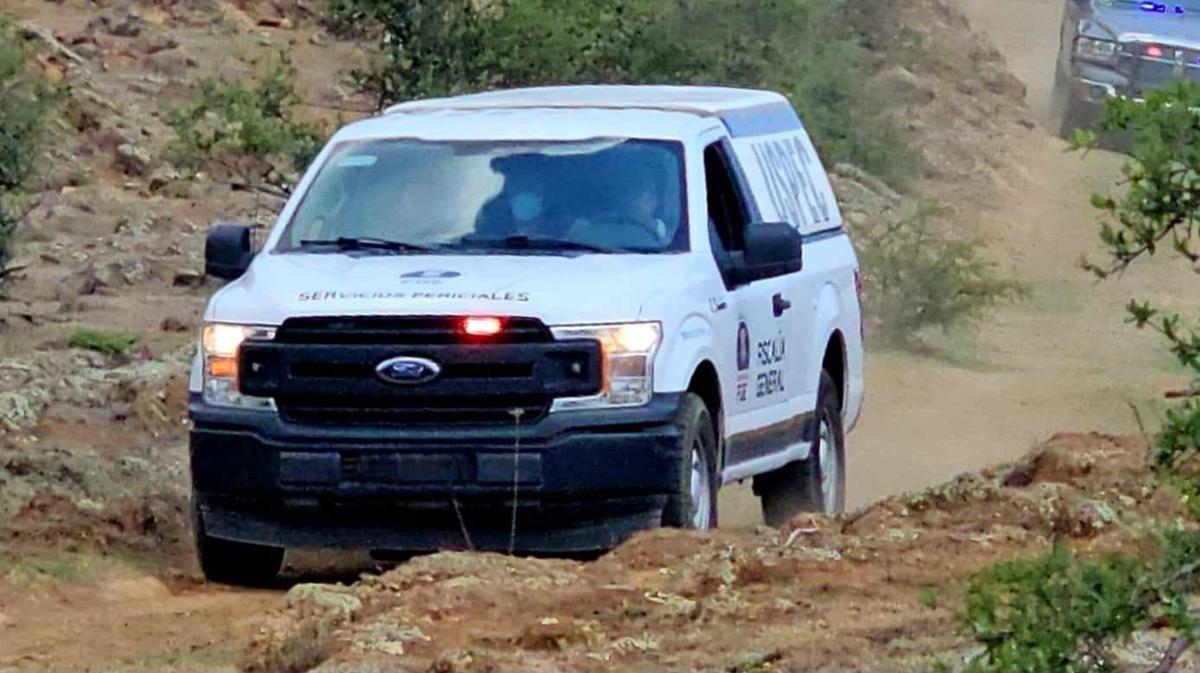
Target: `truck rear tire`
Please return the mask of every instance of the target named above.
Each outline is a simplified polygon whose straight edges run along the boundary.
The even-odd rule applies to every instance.
[[[842,513],[845,508],[845,468],[844,433],[838,391],[831,376],[823,370],[819,384],[817,406],[813,421],[815,431],[808,457],[755,478],[753,491],[761,497],[764,520],[770,526],[781,527],[800,512],[817,512],[827,514]]]
[[[689,392],[684,398],[674,423],[680,430],[678,476],[676,488],[670,495],[663,513],[662,524],[667,527],[695,529],[716,529],[718,521],[717,498],[720,480],[716,470],[717,460],[717,443],[711,414],[704,402],[698,395]]]
[[[1059,136],[1065,140],[1071,140],[1076,129],[1083,129],[1094,130],[1094,119],[1090,118],[1089,112],[1072,99],[1068,99],[1064,104],[1059,131]]]
[[[285,550],[281,548],[230,541],[211,537],[206,534],[199,508],[193,499],[191,510],[195,547],[200,567],[206,579],[211,582],[238,586],[259,587],[270,585],[276,578],[281,567]]]

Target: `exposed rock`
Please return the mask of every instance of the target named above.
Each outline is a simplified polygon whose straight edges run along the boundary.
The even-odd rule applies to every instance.
[[[42,412],[52,405],[79,410],[103,409],[120,400],[132,401],[145,390],[161,391],[171,378],[187,370],[194,349],[189,346],[155,359],[114,366],[101,354],[88,351],[55,352],[40,351],[21,358],[0,358],[0,436],[6,431],[17,431],[35,426]]]
[[[149,37],[140,40],[135,44],[134,48],[139,52],[146,55],[152,55],[178,48],[180,46],[178,41],[172,38],[162,37]]]
[[[172,167],[168,166],[161,166],[150,172],[148,186],[151,192],[157,192],[161,191],[171,183],[181,178],[180,173]]]
[[[994,93],[1008,97],[1018,101],[1024,101],[1027,94],[1027,87],[1017,78],[1005,70],[1000,70],[988,79],[988,89]]]
[[[123,143],[116,148],[115,166],[123,173],[130,176],[143,176],[149,171],[150,159],[148,155],[137,146],[131,143]]]
[[[291,608],[303,611],[324,612],[329,612],[341,618],[348,619],[362,609],[362,603],[353,593],[350,589],[334,585],[312,584],[298,584],[291,588],[285,596],[286,603]]]
[[[376,652],[397,657],[405,655],[405,643],[413,641],[425,641],[429,639],[416,627],[405,628],[384,623],[376,623],[363,632],[356,634],[351,650],[358,653]]]
[[[915,105],[926,105],[932,102],[936,95],[932,86],[924,82],[913,72],[901,65],[896,65],[882,72],[878,77],[877,85],[882,93],[890,99],[900,103]]]
[[[121,265],[117,262],[113,261],[96,267],[89,267],[93,269],[92,273],[101,287],[113,288],[122,286],[126,283],[126,279],[121,270]]]
[[[136,14],[128,11],[122,12],[113,11],[104,13],[89,21],[87,28],[92,31],[102,31],[113,36],[129,38],[138,37],[147,27],[146,21]]]
[[[73,276],[66,282],[62,286],[65,291],[71,295],[76,296],[84,296],[94,294],[99,286],[103,284],[99,279],[95,271],[94,265],[89,265]]]
[[[293,25],[291,20],[285,17],[267,17],[258,19],[257,24],[259,26],[287,30],[293,29]]]
[[[202,287],[205,281],[205,275],[198,271],[190,269],[184,269],[175,272],[172,282],[173,286],[178,287],[189,287],[193,288]]]
[[[173,317],[165,318],[160,325],[160,330],[166,332],[185,333],[191,330],[191,326],[185,321]]]
[[[900,215],[906,200],[885,183],[855,166],[843,163],[835,166],[830,174],[845,220],[852,227],[862,229],[895,220]]]

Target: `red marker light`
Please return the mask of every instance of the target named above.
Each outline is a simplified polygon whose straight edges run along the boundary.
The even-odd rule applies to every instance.
[[[463,331],[467,334],[473,336],[493,336],[500,333],[502,329],[502,323],[499,318],[489,317],[469,317],[463,320]]]
[[[1163,57],[1164,53],[1163,48],[1158,45],[1150,45],[1145,48],[1145,53],[1148,57],[1155,58],[1159,58]]]

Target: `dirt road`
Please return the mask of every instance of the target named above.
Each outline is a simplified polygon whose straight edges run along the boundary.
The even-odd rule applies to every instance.
[[[932,359],[875,351],[869,352],[866,410],[861,425],[850,437],[848,470],[850,505],[859,505],[884,495],[935,484],[964,471],[1016,456],[1060,429],[1135,432],[1139,429],[1129,403],[1140,406],[1147,421],[1153,420],[1157,394],[1185,378],[1155,339],[1124,324],[1123,306],[1134,296],[1170,302],[1185,302],[1188,290],[1179,280],[1187,277],[1162,264],[1136,268],[1119,280],[1098,283],[1076,267],[1080,256],[1096,250],[1097,217],[1088,204],[1091,193],[1108,190],[1118,177],[1121,158],[1107,153],[1064,154],[1065,144],[1040,128],[1012,137],[1009,150],[1027,170],[1004,197],[1001,209],[971,214],[963,225],[989,235],[996,258],[1009,274],[1029,283],[1031,295],[1024,303],[1002,309],[973,336],[951,341],[944,358]],[[1052,82],[1063,0],[971,0],[962,4],[974,27],[988,34],[1028,89],[1029,108],[1043,119]],[[756,504],[744,488],[726,494],[724,523],[737,526],[757,520]]]
[[[1119,280],[1098,283],[1075,266],[1079,257],[1095,250],[1097,219],[1087,200],[1094,191],[1107,191],[1117,179],[1121,158],[1107,154],[1064,154],[1065,144],[1039,129],[1013,139],[1011,150],[1028,169],[1024,187],[1010,192],[1004,210],[980,214],[981,231],[991,232],[997,259],[1031,287],[1030,300],[999,312],[973,340],[958,343],[955,354],[963,366],[923,361],[904,356],[874,354],[870,363],[869,410],[853,443],[851,471],[854,502],[862,502],[877,494],[934,483],[964,469],[976,467],[1023,452],[1033,443],[1058,430],[1137,431],[1129,402],[1150,410],[1162,389],[1180,381],[1182,373],[1153,337],[1123,324],[1123,306],[1134,296],[1184,302],[1188,292],[1175,270],[1161,264],[1136,268]],[[1044,115],[1052,79],[1063,0],[972,0],[963,4],[975,27],[986,32],[1005,54],[1015,74],[1028,85],[1030,109]]]

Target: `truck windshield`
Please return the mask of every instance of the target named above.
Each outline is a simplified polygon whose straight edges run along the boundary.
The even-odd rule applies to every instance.
[[[644,252],[683,252],[688,246],[682,164],[682,145],[676,142],[624,139],[609,139],[572,142],[439,142],[392,139],[342,143],[333,149],[287,225],[275,250],[315,252],[350,249],[415,254],[446,250],[519,251],[523,254]]]

